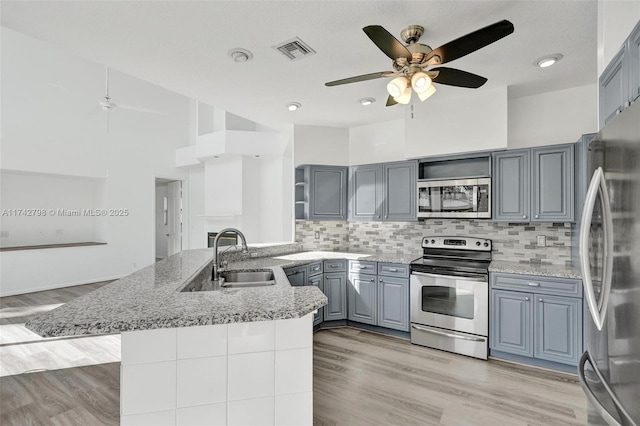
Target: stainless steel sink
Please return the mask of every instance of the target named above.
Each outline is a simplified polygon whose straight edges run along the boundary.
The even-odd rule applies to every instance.
[[[275,280],[273,271],[269,270],[260,270],[258,271],[225,271],[220,274],[221,287],[229,288],[230,287],[254,287],[275,285]]]

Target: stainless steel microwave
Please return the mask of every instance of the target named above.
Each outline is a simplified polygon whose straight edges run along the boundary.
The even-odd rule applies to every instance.
[[[419,181],[417,185],[418,191],[418,218],[491,218],[491,178],[478,178],[476,179],[444,180],[428,181]]]

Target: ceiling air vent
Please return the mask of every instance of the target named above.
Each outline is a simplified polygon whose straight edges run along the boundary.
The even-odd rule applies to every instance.
[[[280,52],[290,60],[294,61],[302,58],[316,53],[315,51],[300,39],[296,37],[292,39],[279,44],[272,47]]]

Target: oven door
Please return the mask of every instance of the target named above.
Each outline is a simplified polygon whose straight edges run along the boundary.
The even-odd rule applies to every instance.
[[[488,281],[486,276],[456,276],[440,275],[418,272],[412,272],[410,279],[410,315],[412,323],[430,326],[483,336],[488,336]]]

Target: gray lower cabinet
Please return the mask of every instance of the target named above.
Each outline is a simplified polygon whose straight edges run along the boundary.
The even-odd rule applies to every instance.
[[[308,265],[303,265],[301,266],[293,267],[284,269],[285,274],[286,274],[289,281],[292,286],[303,286],[308,285],[309,275]]]
[[[377,325],[384,327],[405,331],[409,331],[409,279],[405,278],[390,277],[378,275],[378,281],[377,286],[378,294],[377,299],[378,303],[377,310]]]
[[[489,342],[491,350],[565,364],[576,365],[582,352],[583,342],[582,320],[583,314],[582,286],[580,280],[512,274],[491,273],[490,321],[490,331]]]
[[[328,303],[324,308],[324,321],[341,320],[347,318],[347,276],[346,272],[338,272],[334,273],[324,273],[324,292],[328,299]]]
[[[573,222],[575,202],[574,157],[574,144],[563,144],[518,150],[497,152],[493,154],[493,221],[524,222]]]
[[[416,204],[417,190],[416,186],[418,165],[416,160],[397,162],[351,166],[349,170],[349,220],[386,221],[417,221],[417,208]]]
[[[377,288],[376,275],[354,274],[350,274],[347,291],[348,303],[348,320],[375,325],[377,324]]]
[[[324,285],[323,274],[322,273],[309,277],[308,285],[316,286],[322,291],[324,292]],[[324,315],[324,307],[319,308],[314,316],[313,324],[314,326],[319,324],[323,321]]]

